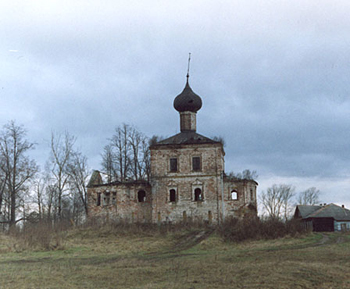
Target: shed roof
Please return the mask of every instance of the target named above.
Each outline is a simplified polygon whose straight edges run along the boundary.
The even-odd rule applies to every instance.
[[[308,216],[316,211],[321,208],[322,208],[322,206],[310,205],[298,205],[296,208],[296,212],[298,211],[300,216],[303,218],[307,218]]]
[[[350,221],[350,210],[347,209],[332,203],[324,206],[310,206],[298,205],[296,209],[297,210],[299,210],[300,215],[303,219],[312,218],[333,218],[338,221]]]

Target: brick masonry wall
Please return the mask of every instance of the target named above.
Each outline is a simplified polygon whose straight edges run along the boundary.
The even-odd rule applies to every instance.
[[[88,188],[89,217],[101,217],[106,219],[121,220],[129,222],[160,222],[203,221],[217,223],[230,216],[241,217],[248,213],[257,214],[253,211],[257,204],[256,195],[257,182],[245,180],[231,180],[223,178],[224,164],[224,152],[221,144],[195,144],[193,145],[173,145],[155,146],[151,148],[151,184],[134,182],[113,184],[93,185]],[[201,169],[193,172],[192,163],[192,157],[199,157],[201,161]],[[170,172],[170,158],[177,158],[177,172]],[[144,202],[139,202],[137,193],[143,189],[146,193],[146,198]],[[201,189],[203,199],[195,200],[195,189]],[[171,202],[170,195],[170,190],[175,190],[175,200]],[[101,204],[97,206],[97,195],[101,193]],[[110,199],[108,205],[103,199],[109,194]],[[113,193],[117,193],[115,202],[112,201]],[[232,199],[232,192],[237,193],[237,198]]]
[[[225,217],[231,216],[240,218],[248,212],[248,206],[257,208],[257,183],[252,180],[239,180],[231,181],[224,179],[224,211]],[[237,192],[237,199],[232,199],[232,191]],[[249,213],[254,213],[253,211]]]
[[[207,144],[199,145],[194,145],[162,146],[151,149],[151,156],[152,190],[153,197],[152,212],[152,217],[153,221],[166,221],[177,222],[187,220],[200,221],[217,222],[220,216],[221,196],[220,191],[222,179],[222,172],[224,168],[224,153],[221,144]],[[192,166],[192,157],[200,157],[201,163],[201,171],[193,171]],[[170,172],[170,158],[177,158],[178,170],[175,172]],[[203,195],[203,200],[199,201],[195,201],[195,192],[196,187],[200,189]],[[170,189],[176,190],[176,202],[170,202]]]
[[[88,203],[89,207],[88,211],[89,217],[99,217],[116,220],[122,220],[128,222],[151,222],[152,198],[151,188],[149,185],[139,184],[119,184],[115,185],[101,185],[88,188]],[[144,202],[139,202],[138,197],[138,191],[144,190],[146,194],[146,198]],[[106,193],[109,193],[110,199],[108,204],[104,204],[104,198]],[[101,201],[99,207],[97,203],[98,194],[101,194]],[[113,203],[113,193],[116,193],[116,198],[115,203]]]

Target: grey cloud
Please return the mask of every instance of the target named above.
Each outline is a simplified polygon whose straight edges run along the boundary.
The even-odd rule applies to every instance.
[[[120,1],[107,1],[104,7],[97,1],[87,5],[83,2],[75,1],[65,7],[52,7],[47,3],[34,7],[29,4],[13,9],[10,4],[0,14],[3,27],[0,32],[2,38],[0,58],[3,68],[0,74],[1,124],[12,118],[26,125],[32,138],[39,143],[36,155],[42,159],[47,154],[45,141],[50,138],[51,130],[68,131],[77,136],[82,149],[89,157],[92,166],[99,167],[99,155],[115,127],[124,122],[133,124],[149,136],[154,134],[169,136],[179,131],[179,116],[172,106],[173,99],[184,88],[188,52],[192,52],[190,84],[195,92],[202,96],[204,106],[198,113],[198,132],[208,136],[220,135],[226,139],[227,169],[236,171],[247,168],[256,169],[260,175],[269,174],[300,177],[349,176],[348,164],[350,160],[348,127],[349,123],[349,68],[350,21],[346,2],[340,1],[329,6],[324,2],[315,1],[271,2],[251,1],[220,1],[214,5],[212,1],[182,1],[173,3],[154,1],[132,1],[126,6]],[[3,15],[19,10],[18,15]],[[9,49],[18,49],[17,53],[10,53]]]

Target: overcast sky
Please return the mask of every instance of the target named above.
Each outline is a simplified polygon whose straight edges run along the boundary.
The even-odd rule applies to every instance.
[[[197,114],[197,132],[209,137],[222,136],[226,141],[226,171],[240,172],[245,169],[257,170],[260,192],[273,184],[287,183],[295,186],[297,192],[313,186],[320,189],[322,202],[350,205],[350,97],[350,2],[346,0],[330,1],[321,0],[201,1],[111,0],[27,1],[3,0],[0,5],[0,126],[16,119],[17,124],[23,124],[28,131],[28,139],[37,143],[33,156],[42,167],[49,154],[48,144],[51,131],[62,132],[67,131],[78,138],[77,144],[88,158],[92,169],[100,169],[101,153],[116,127],[123,123],[132,124],[147,135],[171,136],[179,131],[179,116],[173,107],[173,99],[184,89],[188,54],[192,53],[190,84],[193,90],[202,97],[203,107]]]

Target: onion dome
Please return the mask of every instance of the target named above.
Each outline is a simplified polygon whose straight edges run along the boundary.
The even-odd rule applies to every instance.
[[[197,112],[202,106],[202,101],[200,97],[192,91],[191,87],[189,86],[188,79],[188,75],[186,85],[184,89],[174,100],[174,108],[179,112],[186,112],[184,111]]]

